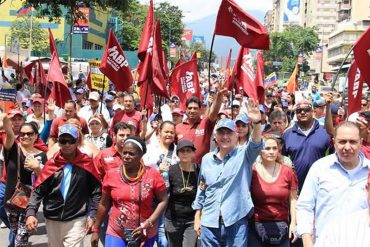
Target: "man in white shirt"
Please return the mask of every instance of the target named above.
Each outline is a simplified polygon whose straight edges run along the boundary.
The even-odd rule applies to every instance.
[[[78,116],[86,119],[90,119],[91,116],[96,115],[99,117],[102,122],[103,128],[106,129],[108,128],[108,124],[110,121],[110,115],[105,105],[100,102],[100,96],[98,92],[94,91],[90,92],[89,99],[90,104],[81,108],[78,113]]]

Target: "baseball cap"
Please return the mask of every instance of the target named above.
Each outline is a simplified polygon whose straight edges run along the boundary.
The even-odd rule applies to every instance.
[[[28,98],[24,98],[24,100],[23,98],[21,103],[23,104],[23,103],[27,104],[28,100]]]
[[[38,103],[43,104],[44,103],[44,99],[40,98],[36,98],[32,100],[32,104]]]
[[[304,99],[297,101],[295,105],[295,109],[304,108],[304,107],[308,107],[312,108],[312,104],[310,100]]]
[[[187,140],[182,140],[178,142],[176,149],[176,154],[178,154],[179,150],[183,148],[188,147],[192,148],[193,151],[197,150],[196,149],[191,141]]]
[[[107,94],[105,97],[105,101],[113,101],[114,99],[112,95]]]
[[[225,110],[223,110],[219,112],[218,115],[226,115],[224,116],[229,117],[229,115],[227,111]]]
[[[179,96],[175,95],[173,95],[173,97],[172,95],[170,99],[171,101],[175,99],[180,100]]]
[[[313,102],[313,106],[314,108],[321,107],[326,105],[326,102],[322,99],[318,99],[320,100],[317,100]]]
[[[260,112],[265,113],[267,109],[265,105],[261,104],[260,106],[259,104],[259,108]]]
[[[240,94],[236,94],[235,97],[235,99],[243,99],[243,96]]]
[[[94,91],[90,93],[89,96],[89,100],[93,100],[98,101],[100,98],[100,96],[98,92]]]
[[[92,121],[97,121],[101,124],[102,124],[101,120],[97,117],[94,116],[90,118],[88,122],[89,125]]]
[[[248,116],[245,114],[239,114],[235,119],[235,123],[237,123],[239,121],[243,122],[244,124],[248,124],[249,122]]]
[[[219,120],[216,126],[216,131],[222,128],[227,128],[232,131],[235,132],[236,130],[236,126],[234,121],[230,119],[226,118],[222,118],[224,119]]]
[[[233,106],[240,106],[240,102],[237,100],[233,100],[232,105]]]
[[[81,94],[85,93],[83,92],[85,91],[81,88],[80,88],[76,90],[76,93]]]
[[[122,110],[124,107],[123,106],[119,104],[115,104],[113,107],[113,111]]]
[[[10,111],[8,115],[9,115],[10,118],[15,117],[13,116],[19,115],[23,117],[23,112],[21,110],[17,109],[14,109]]]
[[[71,124],[66,124],[62,126],[59,129],[59,133],[58,137],[59,137],[64,134],[67,134],[71,136],[75,139],[78,139],[78,130],[76,126]]]
[[[180,109],[178,108],[176,108],[172,110],[172,114],[178,114],[182,116],[184,115],[183,111]]]

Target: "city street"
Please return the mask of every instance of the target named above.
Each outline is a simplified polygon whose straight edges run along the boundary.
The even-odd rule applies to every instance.
[[[31,246],[34,247],[47,247],[47,236],[45,222],[44,218],[42,216],[42,212],[38,212],[38,218],[39,222],[38,229],[36,233],[30,237]],[[6,247],[5,243],[8,243],[8,237],[9,229],[5,228],[1,228],[3,229],[0,229],[0,246],[2,247]],[[88,235],[85,239],[84,244],[85,247],[89,247],[90,245],[90,236],[92,235]],[[100,242],[99,247],[103,246]]]

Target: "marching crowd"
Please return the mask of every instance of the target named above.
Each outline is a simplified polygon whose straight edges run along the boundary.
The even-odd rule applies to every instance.
[[[110,91],[103,94],[97,91],[89,91],[83,82],[71,88],[72,100],[66,101],[63,108],[56,107],[51,97],[47,100],[37,93],[24,92],[28,82],[20,84],[17,96],[18,108],[1,114],[2,129],[1,138],[3,166],[0,187],[0,218],[10,230],[8,246],[25,247],[31,245],[29,238],[38,227],[37,213],[42,203],[49,247],[83,246],[84,237],[91,236],[91,246],[98,246],[99,241],[106,247],[132,246],[186,246],[347,246],[370,247],[370,193],[367,187],[370,182],[370,100],[363,96],[361,112],[347,116],[345,102],[340,94],[333,92],[321,94],[313,84],[307,97],[295,98],[295,94],[289,94],[285,87],[275,85],[265,91],[265,103],[259,105],[240,92],[230,93],[214,77],[211,86],[203,86],[202,98],[189,97],[183,107],[178,96],[174,95],[168,100],[161,100],[153,110],[140,105],[140,98],[132,86],[127,92]]]

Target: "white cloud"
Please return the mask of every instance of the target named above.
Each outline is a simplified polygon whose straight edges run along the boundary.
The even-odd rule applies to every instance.
[[[221,0],[153,0],[154,4],[162,2],[168,2],[179,7],[184,13],[184,21],[189,22],[194,21],[213,14],[217,13]],[[250,10],[258,10],[264,12],[272,8],[272,0],[235,0],[241,7],[247,11]],[[142,3],[148,4],[150,0],[138,0]]]

